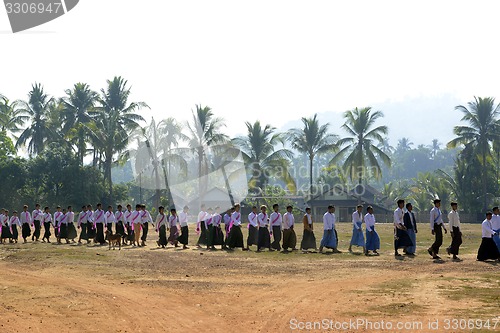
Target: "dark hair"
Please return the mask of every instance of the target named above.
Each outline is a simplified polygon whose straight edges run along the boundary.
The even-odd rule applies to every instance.
[[[406,205],[407,210],[410,206],[412,206],[411,202],[408,202]]]
[[[374,209],[373,208],[371,205],[370,205],[366,208],[367,212]]]
[[[330,205],[329,204],[328,209],[332,209],[335,208],[334,205]]]
[[[404,204],[405,200],[401,199],[400,198],[397,202],[398,205],[402,203]]]
[[[273,209],[277,207],[279,207],[279,205],[277,204],[273,204]]]
[[[164,209],[164,206],[160,206],[159,205],[158,210]]]
[[[496,206],[492,208],[492,211],[498,210],[499,208],[500,207]]]
[[[357,208],[363,208],[363,205],[360,204],[355,207]]]
[[[292,209],[294,208],[290,205],[287,205],[286,209],[289,210],[287,209]]]
[[[307,211],[311,211],[311,209],[312,208],[308,207],[304,210],[307,212]]]
[[[486,216],[490,216],[493,215],[491,211],[487,211],[486,214]]]
[[[451,204],[449,205],[453,206],[457,206],[459,205],[455,202],[451,202]]]
[[[442,201],[439,199],[434,199],[433,202],[435,204],[439,203]]]
[[[122,205],[118,205],[117,208],[122,208]]]
[[[173,208],[169,211],[172,213],[176,213],[176,209],[174,208]]]

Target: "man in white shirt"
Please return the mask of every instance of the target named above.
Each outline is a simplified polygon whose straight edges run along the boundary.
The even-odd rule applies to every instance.
[[[30,225],[32,224],[32,219],[31,215],[28,210],[28,206],[24,204],[23,209],[23,210],[20,214],[19,218],[21,225],[22,233],[22,237],[24,241],[24,243],[27,243],[27,239],[31,234],[31,229]]]
[[[149,211],[146,210],[146,205],[142,203],[141,208],[142,212],[141,213],[141,221],[142,231],[143,233],[141,237],[141,246],[146,246],[146,242],[148,233],[149,223],[152,223],[153,221]]]
[[[341,253],[337,249],[337,238],[335,234],[335,224],[336,220],[334,212],[335,212],[335,208],[333,205],[329,205],[326,212],[323,217],[324,231],[323,237],[321,241],[319,249],[319,253],[322,253],[324,247],[325,248],[331,249],[335,253]]]
[[[448,254],[449,255],[453,255],[453,260],[460,261],[458,256],[459,248],[462,243],[462,235],[460,225],[460,220],[459,215],[457,210],[458,206],[457,202],[452,202],[451,205],[452,210],[448,213],[448,221],[451,235],[452,239],[451,245],[446,249]]]
[[[296,251],[296,244],[297,240],[295,231],[294,230],[294,216],[292,212],[294,208],[290,205],[286,206],[287,212],[283,216],[283,251],[287,253],[289,248],[293,251]]]
[[[135,245],[140,246],[140,242],[141,226],[141,204],[136,204],[135,211],[133,211],[130,218],[133,228],[134,239],[132,243],[134,247]]]
[[[380,254],[376,251],[380,248],[380,239],[378,234],[375,229],[375,225],[376,221],[373,212],[373,207],[368,205],[367,209],[367,213],[364,218],[365,222],[366,230],[366,244],[365,249],[366,247],[365,255],[367,256],[369,255],[369,251],[373,251],[374,255],[378,256]]]
[[[493,236],[493,240],[495,243],[499,251],[500,251],[500,235],[499,237],[500,229],[500,211],[498,206],[496,206],[492,209],[493,213],[491,221],[491,222],[493,230],[497,233]]]
[[[252,210],[248,216],[248,229],[247,246],[247,250],[249,250],[249,246],[254,245],[258,245],[258,222],[257,207],[253,205]]]
[[[33,210],[32,215],[32,224],[34,225],[34,229],[35,229],[32,236],[32,241],[39,241],[43,217],[43,213],[40,208],[40,204],[37,203],[35,206],[35,210]]]
[[[243,241],[243,235],[241,231],[241,220],[240,205],[235,203],[234,210],[236,210],[232,213],[231,218],[230,229],[229,233],[230,233],[228,241],[228,246],[230,250],[235,250],[233,249],[239,247],[245,249]]]
[[[80,245],[82,239],[87,241],[88,243],[88,237],[87,230],[88,232],[87,223],[87,206],[83,205],[85,206],[82,206],[82,210],[79,214],[78,219],[77,228],[80,229],[80,233],[79,237],[78,242]]]
[[[271,243],[271,247],[275,250],[281,251],[281,244],[280,246],[281,238],[282,217],[279,211],[279,205],[274,203],[273,208],[274,212],[271,214],[270,219],[271,234],[273,237],[273,242]]]
[[[405,202],[402,198],[397,201],[398,208],[394,212],[394,217],[395,239],[394,243],[395,253],[396,258],[402,255],[398,253],[398,249],[402,248],[405,249],[409,247],[413,246],[413,242],[411,240],[409,235],[408,235],[406,227],[404,225],[404,214],[403,209]]]
[[[52,220],[52,216],[50,212],[49,207],[45,207],[43,216],[42,221],[44,228],[44,235],[42,239],[42,242],[45,242],[45,238],[49,244],[50,242],[50,238],[51,234],[50,229]]]
[[[496,246],[493,240],[493,236],[497,234],[494,230],[491,222],[493,213],[489,211],[486,214],[486,219],[482,223],[482,241],[480,246],[478,250],[477,259],[479,261],[484,261],[490,259],[500,261],[500,252]]]
[[[438,255],[440,246],[442,245],[443,239],[442,228],[447,234],[447,230],[445,226],[442,218],[442,214],[440,209],[441,201],[440,199],[434,199],[434,206],[430,212],[430,226],[432,234],[435,236],[435,241],[428,250],[428,253],[435,259],[442,259]]]
[[[93,215],[94,227],[95,225],[96,231],[96,242],[100,243],[102,245],[106,244],[105,238],[104,235],[104,227],[106,224],[106,218],[105,213],[102,209],[102,204],[98,203],[95,211]]]
[[[108,205],[108,209],[106,213],[105,212],[106,220],[106,228],[112,235],[113,224],[116,224],[116,217],[113,211],[113,207],[110,205]]]
[[[188,206],[184,206],[182,211],[179,215],[179,221],[181,228],[181,234],[178,238],[179,243],[183,244],[183,249],[187,249],[189,232],[188,226],[188,222],[189,214],[188,216],[189,211],[189,207]]]
[[[259,226],[258,233],[258,248],[257,252],[261,252],[263,249],[268,248],[270,252],[275,250],[271,248],[270,241],[270,236],[268,227],[269,225],[269,218],[266,211],[267,211],[267,207],[264,205],[260,206],[261,211],[257,218]]]
[[[366,253],[365,246],[365,242],[362,229],[363,217],[362,213],[363,207],[362,205],[357,205],[356,210],[352,214],[352,221],[353,227],[352,236],[349,247],[348,251],[352,254],[352,246],[358,246],[363,248],[363,253]]]

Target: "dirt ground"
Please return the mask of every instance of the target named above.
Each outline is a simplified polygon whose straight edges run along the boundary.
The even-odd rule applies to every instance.
[[[434,262],[424,251],[430,244],[430,236],[421,236],[416,258],[395,259],[391,251],[391,226],[380,226],[382,252],[380,257],[365,257],[358,248],[354,254],[347,253],[350,224],[340,224],[339,231],[341,254],[270,253],[210,251],[195,249],[156,249],[156,235],[151,234],[146,248],[125,247],[120,251],[98,246],[32,243],[0,245],[0,332],[290,332],[296,331],[369,332],[500,332],[500,264],[475,262],[475,253],[480,240],[480,225],[471,225],[464,227],[471,236],[464,239],[462,262],[454,262],[444,256],[442,262]],[[460,321],[453,327],[452,319],[474,320],[473,326],[460,328]],[[350,321],[360,324],[355,327],[338,326]],[[490,328],[478,328],[490,319]],[[395,328],[400,323],[407,325],[405,329]],[[196,242],[192,233],[190,243]],[[318,245],[321,236],[316,232]]]

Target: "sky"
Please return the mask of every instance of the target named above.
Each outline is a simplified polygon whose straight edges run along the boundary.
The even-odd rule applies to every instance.
[[[24,32],[12,34],[5,9],[0,8],[0,93],[12,99],[25,99],[33,82],[42,82],[47,93],[59,97],[76,82],[85,82],[98,91],[117,74],[123,77],[132,85],[131,101],[144,101],[152,108],[143,113],[146,118],[162,119],[171,116],[183,121],[188,119],[195,104],[207,105],[227,122],[226,133],[233,136],[245,133],[245,121],[261,120],[281,130],[300,125],[300,118],[318,113],[321,121],[332,121],[332,131],[341,134],[342,112],[355,107],[371,106],[387,115],[380,123],[389,125],[391,145],[404,135],[416,144],[429,144],[434,137],[444,143],[453,138],[452,127],[459,124],[461,115],[454,107],[472,101],[474,96],[498,96],[500,69],[498,54],[498,1],[336,1],[254,0],[250,1],[192,0],[175,1],[141,0],[81,0],[74,9],[58,19]]]

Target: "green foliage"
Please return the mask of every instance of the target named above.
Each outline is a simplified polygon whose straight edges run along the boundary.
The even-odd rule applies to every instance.
[[[0,132],[0,160],[4,160],[8,158],[6,157],[11,157],[16,155],[16,151],[14,147],[14,145],[11,139],[7,136],[7,132],[4,130]]]

